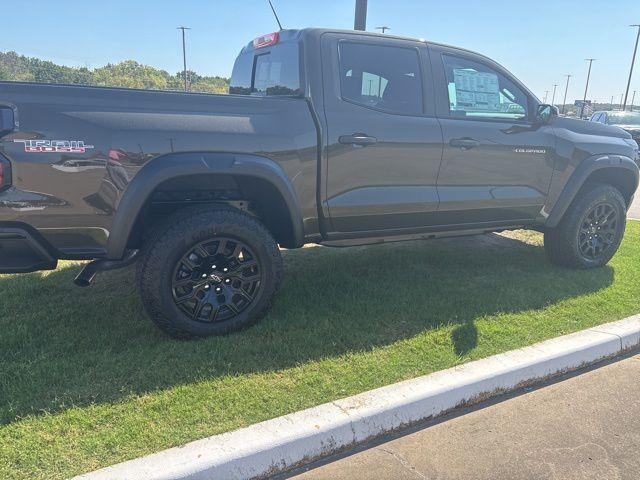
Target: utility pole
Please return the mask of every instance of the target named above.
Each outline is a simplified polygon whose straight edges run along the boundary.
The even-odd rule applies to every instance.
[[[628,81],[624,98],[623,106],[622,111],[626,110],[626,106],[630,85],[632,77],[635,60],[638,47],[638,43],[640,39],[640,24],[634,24],[630,27],[636,27],[638,30],[633,54],[632,59]]]
[[[623,104],[624,92],[621,95],[620,106],[620,110],[622,110]]]
[[[188,91],[187,76],[186,50],[185,34],[185,30],[190,30],[190,27],[181,26],[176,28],[182,31],[182,37],[183,59],[183,66],[184,86],[184,92]]]
[[[549,91],[547,91],[549,90],[545,91],[545,94],[543,100],[543,104],[546,104]]]
[[[613,110],[613,105],[614,97],[612,94],[610,104],[610,110]]]
[[[552,100],[551,105],[554,106],[556,91],[558,85],[556,84],[553,85],[553,89]]]
[[[562,109],[561,113],[564,114],[567,95],[569,83],[569,81],[572,76],[571,74],[566,74],[565,76],[567,80],[566,79],[566,84]]]
[[[381,26],[374,28],[377,30],[381,30],[381,31],[383,34],[387,31],[385,30],[390,30],[390,27],[386,26]]]
[[[580,116],[581,120],[583,117],[585,106],[587,96],[587,92],[589,84],[590,76],[591,72],[592,64],[595,59],[593,58],[587,58],[589,59],[584,59],[589,62],[588,72],[585,89],[582,106],[581,109]]]
[[[633,113],[634,108],[634,104],[636,93],[636,92],[634,89],[631,103],[631,110]]]
[[[367,0],[356,0],[354,26],[354,30],[359,30],[364,31],[366,30],[367,10]]]

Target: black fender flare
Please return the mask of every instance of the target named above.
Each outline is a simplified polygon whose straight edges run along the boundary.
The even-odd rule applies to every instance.
[[[191,152],[187,153],[173,153],[157,157],[148,162],[134,177],[127,187],[117,207],[107,245],[107,259],[119,259],[124,256],[127,243],[141,209],[156,187],[167,180],[184,176],[220,174],[261,178],[274,186],[283,198],[290,215],[296,247],[304,244],[304,235],[302,217],[296,194],[292,184],[283,170],[278,164],[268,158],[257,155],[216,152]]]
[[[560,221],[589,176],[595,171],[606,168],[617,168],[624,169],[628,174],[632,176],[635,186],[634,191],[638,187],[639,177],[639,170],[637,165],[631,158],[621,155],[594,155],[581,162],[572,174],[555,204],[545,224],[547,227],[556,227]]]

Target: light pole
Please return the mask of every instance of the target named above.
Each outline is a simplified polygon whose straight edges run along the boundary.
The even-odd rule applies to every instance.
[[[585,106],[590,77],[591,72],[592,64],[595,59],[593,58],[587,58],[589,59],[584,59],[589,62],[588,72],[585,89],[582,105],[580,115],[581,120],[583,117]]]
[[[183,59],[183,66],[184,86],[184,90],[188,92],[187,77],[187,72],[186,53],[185,30],[190,30],[190,27],[181,26],[176,28],[182,31],[182,37]]]
[[[552,100],[551,105],[554,106],[556,91],[558,85],[556,84],[553,85],[553,89]]]
[[[630,85],[632,77],[635,60],[638,47],[638,43],[640,39],[640,24],[633,24],[632,27],[636,27],[638,30],[633,54],[632,59],[628,81],[624,98],[623,106],[622,111],[626,110],[626,106]]]
[[[356,0],[354,26],[354,30],[359,30],[364,31],[366,30],[367,10],[367,0]]]
[[[571,74],[566,74],[565,76],[567,80],[566,81],[566,85],[565,89],[564,98],[562,106],[562,110],[561,113],[564,114],[565,110],[566,100],[568,91],[569,81],[572,76]]]
[[[623,104],[624,92],[621,95],[620,106],[620,110],[622,110]]]
[[[614,97],[612,94],[610,104],[610,110],[613,110],[613,105]]]
[[[635,89],[633,92],[631,103],[631,110],[633,113],[634,108],[634,104],[636,93]]]
[[[381,30],[381,31],[383,34],[387,31],[385,30],[390,30],[390,27],[386,26],[381,26],[374,28],[377,30]]]

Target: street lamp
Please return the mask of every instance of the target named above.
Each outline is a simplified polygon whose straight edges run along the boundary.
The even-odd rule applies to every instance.
[[[188,92],[187,77],[187,73],[186,54],[185,31],[186,30],[190,30],[190,27],[181,26],[176,28],[182,31],[182,36],[183,58],[183,66],[184,86],[184,90]]]
[[[561,113],[564,114],[565,110],[566,101],[569,83],[569,81],[572,76],[571,74],[566,74],[565,76],[567,80],[566,79],[566,84],[562,109]]]
[[[635,60],[638,47],[638,43],[640,39],[640,24],[634,24],[630,27],[636,27],[638,30],[633,54],[628,81],[625,94],[624,95],[624,100],[622,110],[626,110],[626,106],[630,85],[632,77]]]
[[[553,91],[551,104],[553,107],[555,100],[556,90],[558,85],[556,84],[554,84],[553,87]]]
[[[580,115],[581,120],[583,117],[586,100],[587,96],[587,92],[589,84],[590,76],[591,72],[592,64],[595,59],[593,58],[587,58],[589,59],[584,59],[589,62],[588,72],[585,89],[582,105]]]
[[[366,30],[367,10],[367,0],[356,0],[354,26],[354,30],[359,30],[364,31]]]

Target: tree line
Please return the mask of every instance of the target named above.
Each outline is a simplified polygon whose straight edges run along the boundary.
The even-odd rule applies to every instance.
[[[141,64],[133,60],[128,60],[115,64],[108,64],[102,67],[91,69],[84,67],[71,67],[58,65],[50,61],[46,61],[32,57],[28,57],[12,52],[0,52],[0,80],[63,84],[102,86],[147,89],[162,90],[184,90],[184,81],[182,72],[171,74],[166,71],[149,66]],[[187,77],[190,91],[212,93],[228,93],[229,79],[217,76],[203,76],[191,71],[187,71]]]

